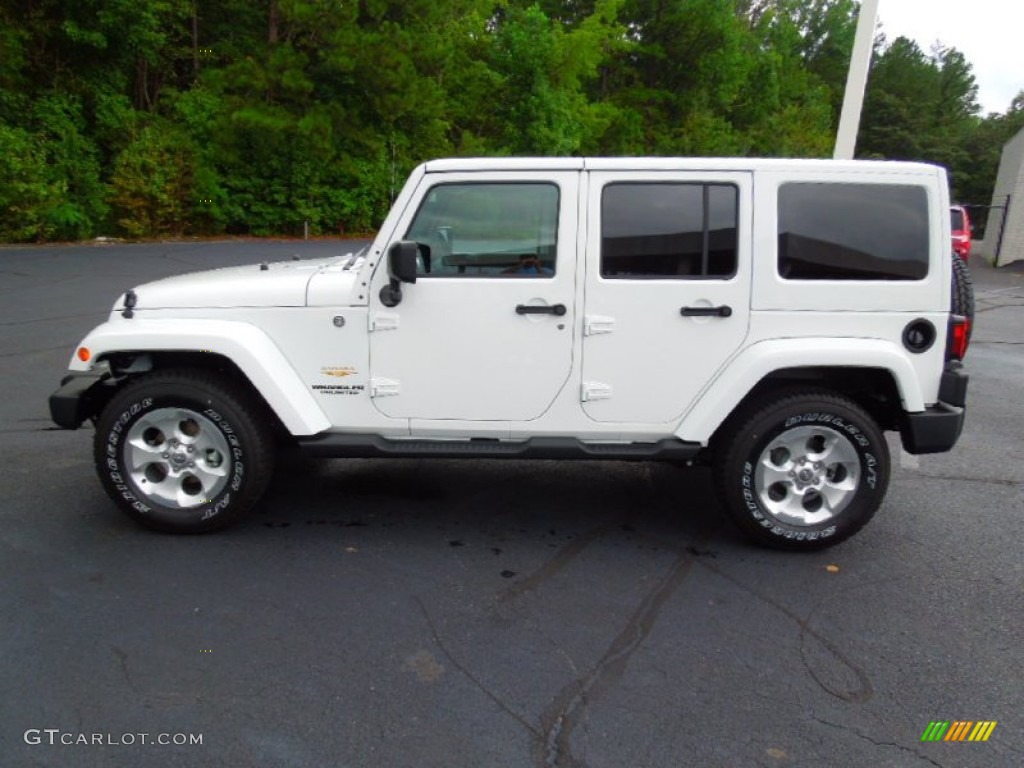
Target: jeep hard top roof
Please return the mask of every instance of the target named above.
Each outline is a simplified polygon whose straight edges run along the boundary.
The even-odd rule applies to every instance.
[[[455,158],[432,160],[420,166],[425,173],[478,172],[487,171],[691,171],[767,171],[805,173],[826,171],[906,173],[916,175],[932,175],[943,170],[940,166],[922,163],[886,161],[766,158],[600,157],[496,157],[492,158]]]

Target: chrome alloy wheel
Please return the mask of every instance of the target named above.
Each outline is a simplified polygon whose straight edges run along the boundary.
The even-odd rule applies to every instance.
[[[783,432],[769,442],[759,457],[755,473],[755,491],[764,508],[781,523],[800,526],[813,526],[824,522],[841,513],[856,496],[861,476],[859,454],[847,436],[830,427],[822,425],[796,427]]]
[[[162,408],[143,415],[129,430],[124,447],[124,461],[136,486],[145,496],[165,506],[175,508],[193,508],[209,502],[223,490],[228,480],[231,452],[225,436],[210,419],[192,410],[181,408]]]

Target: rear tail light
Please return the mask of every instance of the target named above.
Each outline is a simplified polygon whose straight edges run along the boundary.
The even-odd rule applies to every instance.
[[[968,348],[970,333],[970,320],[963,316],[953,314],[950,318],[947,340],[946,360],[963,360]]]

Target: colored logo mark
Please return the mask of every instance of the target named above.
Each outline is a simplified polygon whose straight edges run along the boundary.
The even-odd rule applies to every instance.
[[[320,369],[322,375],[337,377],[345,377],[354,375],[357,373],[356,369],[349,367],[324,367]]]
[[[980,742],[988,741],[998,721],[931,721],[920,738],[922,742],[952,741],[961,742],[965,741]]]

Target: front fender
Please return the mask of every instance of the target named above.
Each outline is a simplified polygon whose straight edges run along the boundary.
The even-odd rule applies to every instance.
[[[675,433],[682,440],[707,444],[716,430],[758,383],[776,371],[793,368],[869,368],[886,370],[894,377],[905,412],[924,412],[925,406],[916,372],[903,350],[890,342],[874,339],[816,337],[812,338],[766,340],[751,345],[733,359],[709,384],[691,406]]]
[[[90,349],[90,362],[83,362],[73,353],[69,368],[73,371],[90,371],[95,362],[110,354],[118,352],[206,352],[221,355],[232,361],[252,383],[292,435],[313,435],[328,429],[330,422],[281,350],[264,332],[250,324],[236,321],[199,319],[172,320],[142,319],[137,317],[132,319],[113,318],[90,332],[79,346]]]

